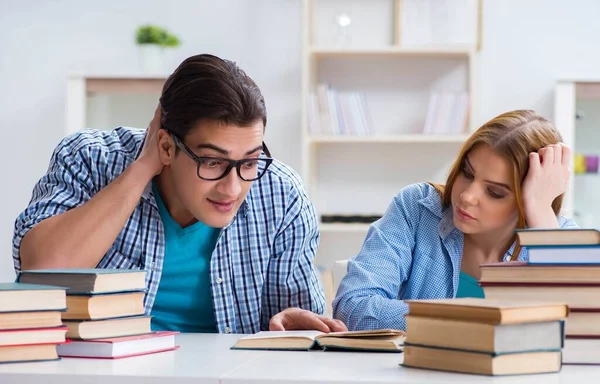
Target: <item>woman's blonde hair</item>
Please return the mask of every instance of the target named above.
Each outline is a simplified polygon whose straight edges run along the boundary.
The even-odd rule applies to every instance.
[[[499,115],[482,126],[468,138],[451,168],[445,185],[433,184],[440,195],[443,207],[447,208],[451,206],[451,193],[453,185],[461,171],[467,156],[476,145],[487,144],[494,152],[503,157],[512,165],[514,190],[517,205],[518,217],[517,228],[525,228],[527,224],[525,218],[522,197],[521,185],[529,169],[529,153],[536,152],[547,145],[554,144],[562,141],[560,134],[549,121],[531,110],[516,110]],[[558,215],[562,205],[563,195],[559,195],[552,203],[552,210]],[[521,248],[517,243],[511,259],[515,260],[518,256]]]

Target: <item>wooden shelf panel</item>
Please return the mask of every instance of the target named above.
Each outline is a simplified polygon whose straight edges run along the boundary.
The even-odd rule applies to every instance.
[[[363,136],[325,135],[318,135],[309,136],[309,141],[314,144],[341,143],[424,143],[464,143],[469,136],[467,135],[433,135],[415,134],[403,135],[400,134],[396,135],[385,135]]]
[[[424,56],[445,57],[449,56],[460,57],[468,57],[473,51],[469,46],[424,46],[404,47],[394,46],[390,47],[355,49],[344,49],[328,48],[312,47],[310,50],[311,55],[318,58],[352,56],[413,56]]]
[[[86,78],[86,90],[88,94],[99,93],[137,94],[161,94],[164,83],[167,78],[158,78],[154,77],[142,78],[128,78],[124,77],[120,78],[114,77],[109,77],[105,78]]]

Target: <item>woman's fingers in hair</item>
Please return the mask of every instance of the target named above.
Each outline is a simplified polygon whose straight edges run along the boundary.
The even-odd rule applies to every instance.
[[[562,143],[559,143],[561,149],[562,155],[562,164],[565,165],[570,165],[572,152],[570,148],[565,144],[561,142]]]
[[[548,145],[540,150],[538,152],[540,156],[540,160],[542,164],[550,164],[554,163],[554,148],[552,145]]]
[[[529,172],[534,172],[538,170],[540,168],[541,164],[541,157],[538,150],[537,154],[536,152],[531,152],[529,155],[529,165],[530,169]]]
[[[553,162],[560,165],[561,163],[562,165],[562,148],[560,144],[556,144],[552,145],[554,157],[554,161]]]

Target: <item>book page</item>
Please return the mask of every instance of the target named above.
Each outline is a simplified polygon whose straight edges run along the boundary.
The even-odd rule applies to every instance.
[[[380,336],[378,337],[385,336],[399,336],[404,335],[404,332],[400,330],[388,329],[384,329],[380,330],[372,330],[358,331],[336,332],[332,332],[327,334],[323,334],[318,337],[371,337]]]
[[[261,332],[243,337],[244,340],[253,339],[281,338],[300,338],[313,339],[323,333],[319,331],[261,331]]]

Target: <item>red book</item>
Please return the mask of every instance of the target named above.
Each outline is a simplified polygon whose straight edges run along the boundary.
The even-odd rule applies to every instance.
[[[175,335],[180,332],[162,331],[158,331],[151,333],[142,335],[90,340],[70,340],[70,343],[58,346],[58,355],[62,357],[87,358],[116,359],[143,355],[174,350],[178,348],[175,342]]]

